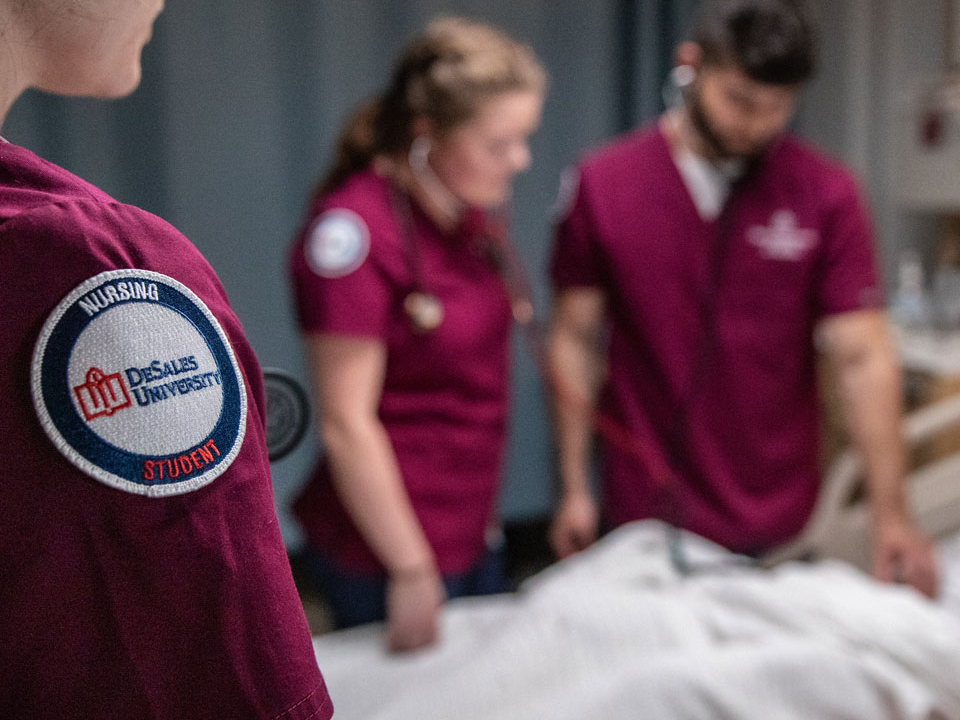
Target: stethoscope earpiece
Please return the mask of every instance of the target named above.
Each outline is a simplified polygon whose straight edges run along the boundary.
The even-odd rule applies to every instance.
[[[662,91],[664,106],[668,109],[675,109],[683,106],[686,92],[696,79],[696,69],[690,64],[681,64],[672,68],[664,84]]]
[[[671,80],[676,87],[682,91],[694,82],[696,75],[696,70],[692,65],[686,64],[682,64],[674,67],[670,72]]]
[[[391,206],[398,220],[406,251],[406,259],[413,287],[403,298],[402,305],[412,332],[417,335],[426,335],[436,330],[443,322],[445,313],[443,303],[438,296],[427,291],[425,287],[417,238],[414,228],[409,196],[395,185],[391,184],[390,190]],[[528,326],[534,321],[534,312],[529,285],[522,267],[505,238],[479,229],[486,240],[483,247],[472,246],[474,250],[485,256],[505,284],[510,298],[512,316],[521,326]]]

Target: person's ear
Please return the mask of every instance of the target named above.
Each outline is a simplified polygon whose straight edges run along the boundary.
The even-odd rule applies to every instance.
[[[674,52],[674,63],[675,67],[688,66],[695,72],[699,69],[702,58],[702,49],[698,44],[689,41],[678,44]]]
[[[419,115],[414,117],[411,123],[411,138],[425,137],[428,139],[432,140],[434,136],[433,133],[434,127],[430,119],[423,115]]]
[[[683,106],[686,100],[687,92],[695,80],[700,60],[701,50],[697,44],[690,42],[683,42],[675,48],[674,57],[675,64],[665,81],[662,89],[664,106],[668,109],[677,109]]]

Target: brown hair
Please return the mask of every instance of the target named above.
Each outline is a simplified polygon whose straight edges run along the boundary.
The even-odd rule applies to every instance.
[[[424,33],[409,45],[396,63],[390,84],[384,92],[359,108],[345,124],[337,143],[332,167],[318,187],[317,194],[325,194],[335,189],[353,173],[367,166],[376,155],[406,152],[412,140],[412,124],[415,117],[426,117],[441,134],[475,116],[483,102],[509,91],[545,91],[546,74],[530,47],[512,39],[499,30],[482,23],[461,18],[445,18],[431,22]]]
[[[817,53],[815,19],[811,8],[805,0],[710,0],[702,5],[692,40],[702,48],[704,64],[716,66],[732,65],[740,69],[749,77],[759,82],[778,85],[793,85],[805,82],[814,74]]]

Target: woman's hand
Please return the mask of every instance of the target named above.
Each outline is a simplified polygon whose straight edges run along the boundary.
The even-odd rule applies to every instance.
[[[564,493],[555,514],[548,535],[549,542],[558,558],[562,559],[582,550],[596,541],[598,535],[599,515],[596,503],[589,491]]]
[[[387,619],[387,646],[393,652],[416,650],[433,644],[438,638],[440,611],[446,595],[440,575],[434,567],[430,566],[391,573],[388,579],[386,603]]]
[[[417,517],[405,486],[391,441],[378,415],[387,360],[386,345],[380,341],[327,335],[307,336],[308,357],[318,405],[318,423],[337,495],[365,541],[388,572],[386,593],[387,645],[393,651],[412,650],[433,643],[437,636],[438,612],[445,595],[432,550]]]

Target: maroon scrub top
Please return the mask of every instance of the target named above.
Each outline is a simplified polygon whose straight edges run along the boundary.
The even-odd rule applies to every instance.
[[[316,199],[291,254],[291,272],[299,323],[304,334],[327,334],[375,339],[387,345],[386,372],[378,412],[396,456],[405,488],[443,575],[457,574],[471,568],[484,553],[486,528],[493,522],[504,451],[508,397],[509,301],[501,277],[490,256],[487,236],[476,223],[464,223],[450,235],[441,231],[414,202],[391,189],[390,182],[369,169],[355,174],[330,195]],[[383,570],[333,492],[328,464],[323,457],[294,507],[310,544],[333,559],[345,571],[375,574]],[[443,320],[437,329],[423,334],[413,330],[403,307],[406,296],[415,289],[436,296],[443,303]]]
[[[608,297],[609,375],[599,407],[672,466],[674,480],[665,492],[628,450],[613,446],[603,447],[604,511],[613,525],[658,515],[737,551],[757,551],[789,539],[804,526],[818,493],[818,411],[813,334],[817,321],[828,315],[882,306],[870,221],[850,174],[794,138],[781,137],[733,190],[722,215],[714,221],[702,220],[674,163],[665,137],[656,129],[642,129],[590,155],[579,165],[579,182],[570,199],[570,210],[557,222],[551,272],[555,289],[600,287]]]
[[[334,712],[316,661],[276,519],[265,443],[263,389],[260,368],[215,274],[199,252],[170,225],[139,209],[118,203],[94,187],[21,148],[0,143],[0,242],[5,260],[0,283],[0,397],[2,477],[0,515],[0,717],[9,718],[169,719],[219,718],[328,719]]]

